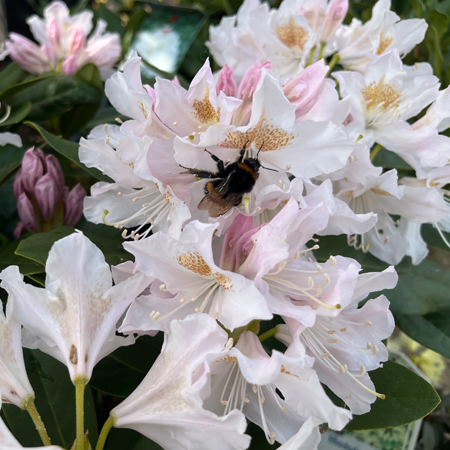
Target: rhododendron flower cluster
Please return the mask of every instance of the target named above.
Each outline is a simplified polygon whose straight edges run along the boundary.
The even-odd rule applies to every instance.
[[[127,119],[95,127],[79,144],[79,159],[86,167],[98,169],[111,180],[97,182],[85,198],[79,185],[69,192],[57,159],[33,148],[27,151],[14,185],[21,220],[15,234],[41,230],[63,205],[65,224],[76,225],[82,200],[84,216],[88,221],[121,229],[124,248],[132,258],[110,269],[101,251],[80,230],[54,243],[47,259],[45,288],[27,284],[16,265],[1,271],[1,285],[8,293],[7,315],[0,314],[0,347],[0,392],[10,402],[23,409],[34,396],[20,352],[20,325],[23,346],[45,352],[65,364],[80,397],[98,362],[119,347],[133,344],[140,336],[164,333],[163,349],[140,385],[110,412],[96,449],[102,450],[110,427],[131,428],[169,450],[236,450],[249,448],[248,420],[260,427],[270,445],[279,442],[281,450],[317,449],[322,425],[342,431],[354,416],[368,413],[373,403],[385,399],[371,380],[371,373],[389,359],[385,342],[395,327],[388,297],[375,293],[395,288],[398,278],[395,267],[405,257],[418,265],[429,253],[420,233],[422,224],[431,223],[440,231],[450,231],[449,204],[444,187],[450,179],[450,139],[441,133],[450,125],[448,89],[442,90],[428,63],[405,67],[401,58],[423,40],[427,25],[423,19],[402,20],[390,10],[390,0],[378,0],[370,21],[342,24],[348,8],[347,0],[284,0],[276,11],[258,0],[245,0],[235,17],[227,17],[210,30],[209,51],[222,68],[214,75],[208,58],[186,90],[175,80],[157,78],[153,87],[142,84],[139,56],[135,53],[105,83],[105,93],[112,106]],[[39,72],[62,63],[62,72],[71,73],[88,60],[109,68],[116,58],[114,36],[102,35],[102,22],[85,46],[91,17],[80,15],[69,18],[62,4],[56,2],[46,9],[46,23],[32,17],[29,23],[42,46],[41,50],[13,34],[7,48],[14,59],[25,47],[35,54],[27,63],[30,71]],[[361,254],[368,252],[390,265],[384,272],[365,272],[358,260],[333,253],[316,260],[323,236],[342,236]],[[373,162],[381,147],[401,157],[417,175],[400,178],[395,169],[384,171]],[[346,404],[345,408],[336,405],[327,394],[324,385]],[[270,337],[277,339],[277,350],[265,346]],[[82,449],[81,438],[77,433],[77,449]],[[343,70],[331,71],[338,62]]]
[[[95,30],[91,33],[93,15],[92,11],[86,11],[70,16],[68,6],[60,1],[55,1],[44,9],[44,21],[36,15],[31,16],[27,21],[33,36],[39,45],[23,36],[12,32],[5,44],[5,49],[0,55],[0,60],[9,55],[14,61],[27,71],[34,74],[40,74],[52,70],[57,70],[67,75],[74,75],[80,67],[88,63],[95,63],[106,75],[120,57],[121,53],[120,39],[118,34],[105,32],[107,23],[103,19],[98,20]]]

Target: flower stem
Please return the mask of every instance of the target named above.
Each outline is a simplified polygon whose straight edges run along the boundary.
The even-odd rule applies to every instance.
[[[47,432],[44,424],[38,412],[34,402],[34,397],[30,395],[26,397],[23,401],[23,408],[27,410],[40,436],[42,441],[45,446],[50,446],[51,442]]]
[[[332,58],[329,64],[329,70],[327,74],[327,78],[329,76],[331,72],[335,65],[339,62],[340,58],[340,56],[339,54],[335,54]]]
[[[114,425],[116,421],[116,417],[115,417],[114,413],[111,413],[109,417],[105,423],[102,429],[97,443],[96,450],[103,450],[109,432]]]
[[[76,440],[77,444],[76,449],[79,450],[84,450],[84,395],[85,387],[88,381],[87,375],[77,375],[73,380],[76,390]]]
[[[311,50],[310,52],[310,56],[308,61],[305,67],[307,67],[312,64],[314,56],[315,50],[316,50],[316,46],[314,45]]]
[[[277,325],[276,327],[275,327],[271,329],[259,336],[260,343],[261,342],[262,342],[268,338],[273,336],[277,334],[279,330]]]
[[[379,144],[378,143],[372,151],[371,150],[370,156],[370,160],[373,161],[380,150],[381,150],[382,146]]]
[[[326,45],[326,43],[324,42],[322,42],[320,48],[318,58],[318,60],[321,60],[323,58],[323,54],[324,48]]]

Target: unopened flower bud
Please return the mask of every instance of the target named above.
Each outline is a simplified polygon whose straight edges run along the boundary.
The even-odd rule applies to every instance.
[[[40,178],[36,184],[35,189],[35,196],[37,201],[43,217],[45,221],[49,220],[53,215],[55,207],[58,201],[61,197],[62,191],[59,190],[57,185],[55,181],[49,173]]]
[[[47,155],[46,159],[47,169],[48,174],[53,178],[62,197],[64,189],[65,183],[64,173],[58,160],[55,156],[51,155]]]
[[[43,176],[44,172],[44,168],[43,161],[37,150],[36,152],[33,147],[25,152],[22,162],[22,184],[25,191],[30,197],[34,197],[34,189],[37,181]]]
[[[66,196],[64,200],[65,212],[65,216],[64,223],[70,226],[74,226],[82,216],[83,208],[83,201],[87,194],[84,188],[78,183]]]
[[[49,60],[46,54],[34,43],[28,39],[12,32],[9,37],[10,41],[5,42],[5,46],[11,58],[18,64],[30,73],[40,74],[49,69]]]
[[[28,231],[27,229],[22,221],[20,221],[14,230],[13,235],[14,239],[18,239],[24,234]]]
[[[250,67],[244,75],[242,80],[239,86],[238,93],[238,98],[245,99],[251,99],[255,91],[261,77],[261,72],[263,68],[269,70],[272,68],[272,64],[270,62],[266,62],[260,65],[256,60],[252,67]]]
[[[71,42],[69,48],[69,54],[74,55],[78,55],[83,49],[86,43],[86,37],[82,30],[83,29],[77,28],[73,34]]]
[[[328,43],[335,34],[337,30],[342,23],[347,13],[349,1],[347,0],[335,0],[331,2],[328,8],[326,17],[322,33],[321,40],[322,43]]]
[[[14,183],[13,187],[15,199],[18,200],[20,196],[24,191],[24,189],[22,181],[22,168],[19,168],[19,169],[16,174]]]
[[[225,95],[230,96],[236,96],[237,90],[235,82],[233,78],[233,69],[226,64],[219,73],[218,80],[216,84],[216,89],[217,95],[222,91]]]
[[[39,226],[35,211],[31,202],[25,193],[22,193],[19,198],[17,203],[19,215],[27,231],[32,231],[39,232]]]
[[[78,63],[77,58],[75,55],[71,55],[66,59],[62,65],[62,70],[63,74],[68,75],[72,75],[76,73],[78,69]]]
[[[47,25],[47,38],[49,46],[56,50],[57,51],[55,52],[60,53],[61,41],[61,31],[59,27],[55,18],[52,18]],[[58,57],[62,57],[62,55],[58,54]]]

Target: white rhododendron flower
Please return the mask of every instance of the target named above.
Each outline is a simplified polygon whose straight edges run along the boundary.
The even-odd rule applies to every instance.
[[[116,323],[132,301],[149,283],[149,279],[141,273],[113,287],[110,269],[101,251],[81,233],[75,233],[58,241],[53,245],[46,263],[46,288],[38,288],[24,282],[17,266],[11,266],[1,272],[1,287],[8,292],[14,319],[24,326],[24,347],[40,349],[64,363],[68,368],[72,381],[78,375],[84,375],[90,378],[95,364],[117,348],[134,342],[133,337],[125,339],[116,335]]]

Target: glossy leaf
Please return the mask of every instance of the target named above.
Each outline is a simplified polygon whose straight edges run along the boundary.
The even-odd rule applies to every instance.
[[[434,313],[428,314],[423,316],[417,315],[406,315],[396,314],[395,319],[397,326],[410,337],[421,344],[439,353],[450,359],[450,309]]]
[[[24,257],[20,256],[15,253],[19,244],[24,240],[28,239],[32,233],[27,233],[19,239],[6,244],[0,245],[0,272],[6,268],[11,265],[17,265],[21,274],[26,275],[30,275],[37,274],[45,272],[43,265],[37,262]]]
[[[54,135],[35,123],[31,122],[24,122],[28,125],[38,131],[48,144],[56,151],[70,160],[83,169],[92,176],[99,180],[109,182],[113,181],[109,177],[103,174],[99,170],[92,168],[88,168],[80,162],[78,155],[78,150],[79,146],[77,143],[63,139]]]
[[[14,85],[26,74],[25,70],[20,67],[19,65],[14,62],[9,63],[1,72],[0,85],[0,92],[2,92]]]
[[[29,378],[35,392],[35,404],[49,434],[52,444],[59,445],[67,449],[71,448],[75,437],[75,388],[70,379],[67,368],[60,362],[38,350],[25,349],[24,353]],[[39,436],[27,412],[21,410],[13,405],[3,405],[3,410],[8,425],[21,444],[26,447],[43,446]],[[87,388],[85,394],[85,427],[89,432],[89,438],[91,445],[95,445],[98,435],[95,407],[90,389]]]
[[[0,100],[6,99],[16,95],[25,90],[39,83],[44,80],[49,79],[47,78],[58,76],[57,73],[49,72],[34,78],[31,77],[20,83],[11,85],[5,89],[0,92]]]
[[[346,430],[358,430],[396,427],[410,423],[420,419],[432,412],[440,403],[439,395],[429,383],[421,377],[399,364],[389,361],[384,363],[384,367],[369,373],[378,393],[382,393],[386,396],[385,400],[377,399],[369,413],[359,416],[354,416],[353,420],[347,425]]]
[[[0,147],[0,184],[13,172],[20,166],[23,156],[25,149],[16,147],[10,144]]]
[[[125,398],[133,392],[145,377],[145,373],[139,372],[124,365],[110,356],[108,356],[99,362],[94,369],[92,377],[89,384],[96,389],[104,393],[118,397]]]
[[[16,251],[16,254],[29,259],[45,265],[49,252],[54,242],[75,232],[75,228],[64,226],[46,233],[37,233],[21,241]],[[96,234],[84,233],[94,244],[98,246],[103,253],[108,264],[112,265],[116,265],[128,260],[132,260],[132,255],[128,253],[123,249],[121,241],[105,238]]]
[[[32,104],[28,101],[16,107],[12,108],[11,112],[8,118],[8,119],[1,123],[0,124],[1,127],[12,125],[16,124],[22,121],[28,114],[31,108]]]
[[[28,116],[30,120],[41,121],[59,117],[75,105],[84,104],[97,104],[101,97],[102,93],[93,85],[81,77],[73,76],[58,75],[46,78],[15,95],[11,105],[19,105],[27,101],[32,101],[32,107]]]

